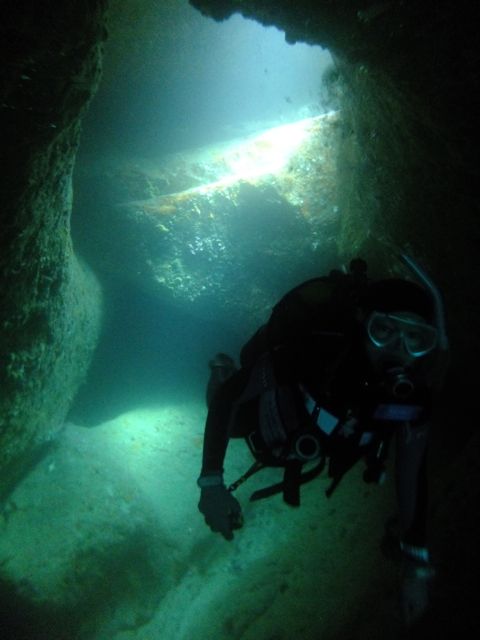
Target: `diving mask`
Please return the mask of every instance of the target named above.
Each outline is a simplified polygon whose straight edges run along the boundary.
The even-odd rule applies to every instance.
[[[405,316],[393,313],[383,313],[374,311],[368,320],[367,329],[368,336],[371,342],[378,348],[395,349],[400,339],[409,355],[415,358],[423,356],[431,352],[437,346],[438,338],[438,333],[435,327],[415,319],[408,315]]]

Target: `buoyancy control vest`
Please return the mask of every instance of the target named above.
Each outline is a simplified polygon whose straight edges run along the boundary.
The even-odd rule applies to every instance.
[[[284,467],[284,481],[251,494],[251,499],[256,500],[282,491],[286,502],[295,506],[300,505],[300,485],[320,474],[328,458],[331,484],[326,493],[330,495],[348,470],[363,457],[368,465],[363,478],[368,482],[382,482],[390,441],[396,425],[403,421],[418,422],[424,418],[424,401],[417,406],[409,402],[392,404],[379,396],[380,388],[368,388],[364,370],[367,365],[356,350],[364,338],[357,316],[358,300],[368,285],[365,272],[345,274],[333,271],[329,276],[309,280],[286,294],[274,308],[269,320],[241,350],[242,367],[251,368],[250,381],[236,405],[256,399],[258,416],[257,426],[247,434],[246,441],[256,461],[245,474],[228,488],[232,491],[255,472],[267,466]]]
[[[292,505],[299,505],[299,485],[318,475],[324,467],[329,434],[319,427],[316,416],[312,417],[305,409],[305,394],[301,382],[315,379],[315,386],[326,389],[349,352],[354,341],[358,339],[358,325],[355,313],[358,296],[367,283],[365,272],[345,274],[336,271],[327,276],[307,281],[286,294],[274,308],[267,324],[260,328],[242,350],[240,359],[243,367],[251,369],[250,382],[237,402],[237,406],[256,398],[258,409],[258,426],[247,435],[246,441],[256,461],[243,477],[229,487],[233,490],[253,473],[266,466],[285,467],[283,482],[253,494],[251,500],[282,491],[286,502]],[[322,424],[329,412],[322,410]],[[301,471],[308,464],[308,471]]]

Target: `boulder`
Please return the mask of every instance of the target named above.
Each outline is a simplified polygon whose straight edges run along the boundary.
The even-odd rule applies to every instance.
[[[242,139],[179,153],[153,161],[140,160],[100,169],[94,166],[80,171],[81,192],[93,195],[80,197],[76,214],[76,235],[98,269],[130,282],[162,299],[179,302],[186,311],[208,319],[213,319],[221,308],[228,308],[233,318],[248,319],[251,327],[262,321],[280,294],[303,279],[317,275],[334,262],[336,236],[339,222],[336,201],[336,151],[340,120],[338,112],[331,113],[272,128]]]

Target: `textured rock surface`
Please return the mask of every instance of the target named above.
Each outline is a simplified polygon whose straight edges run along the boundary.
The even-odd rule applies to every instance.
[[[0,498],[41,452],[44,445],[51,441],[62,422],[88,365],[98,332],[100,309],[100,293],[93,275],[79,264],[72,250],[69,223],[72,200],[71,176],[80,133],[80,119],[98,82],[100,49],[104,31],[102,19],[105,2],[69,2],[59,7],[57,3],[2,3],[0,22],[2,49],[2,101],[0,108],[2,189],[0,206],[2,230],[0,260],[0,388]]]
[[[185,311],[210,319],[222,308],[228,308],[233,318],[246,321],[251,331],[262,321],[283,290],[334,265],[336,240],[339,227],[336,184],[336,153],[340,123],[338,114],[332,114],[278,127],[249,138],[162,158],[159,162],[133,162],[100,170],[94,165],[77,180],[83,196],[78,204],[76,237],[97,269],[131,282],[163,299],[179,302]]]

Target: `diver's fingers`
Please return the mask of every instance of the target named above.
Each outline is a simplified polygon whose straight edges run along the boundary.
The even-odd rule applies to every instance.
[[[234,537],[232,530],[226,530],[221,532],[222,535],[227,541],[231,541],[235,538]]]
[[[199,509],[204,516],[206,524],[213,532],[220,533],[226,540],[233,540],[233,535],[232,530],[240,528],[243,522],[240,504],[222,484],[217,486],[207,487],[202,488],[200,500],[198,505]]]
[[[241,510],[232,510],[229,515],[230,525],[232,529],[239,529],[243,527],[244,520],[243,519],[243,515]]]
[[[207,524],[214,533],[219,533],[227,540],[233,540],[233,535],[232,528],[229,515],[228,514],[223,517],[217,517],[214,521],[205,519]]]
[[[241,510],[231,509],[225,517],[218,518],[215,523],[208,523],[212,531],[220,533],[226,540],[231,541],[234,537],[233,530],[240,529],[243,525],[243,518]]]

